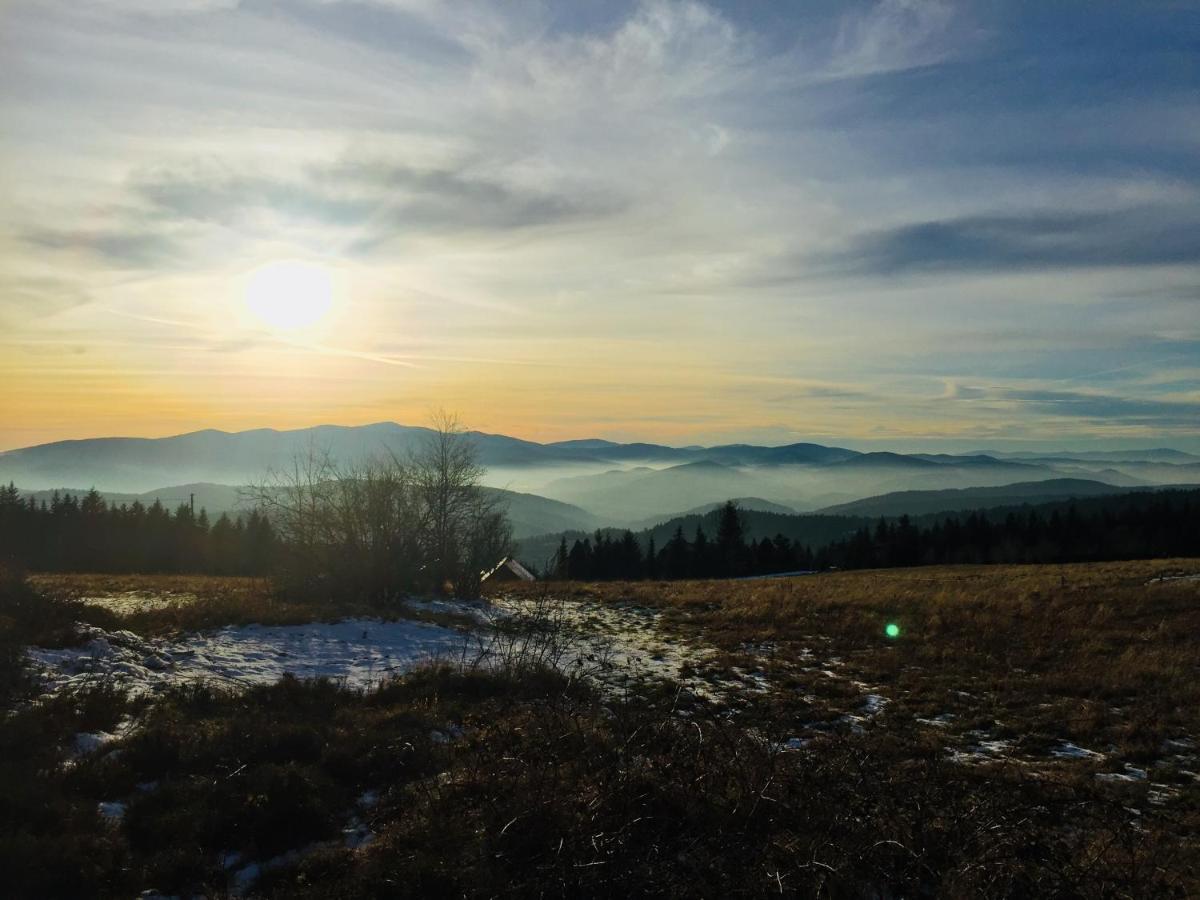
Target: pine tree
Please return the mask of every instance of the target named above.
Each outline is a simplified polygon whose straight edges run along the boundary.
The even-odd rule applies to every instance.
[[[679,579],[686,578],[691,572],[691,548],[683,533],[682,526],[678,526],[675,533],[663,549],[664,575],[670,579]]]
[[[740,511],[736,503],[731,500],[725,503],[719,513],[716,543],[716,565],[715,574],[722,577],[735,577],[745,573],[747,552]]]
[[[569,554],[565,536],[561,539],[560,544],[555,556],[552,568],[552,576],[557,579],[566,579],[568,576],[568,560]]]
[[[702,578],[710,577],[713,570],[712,550],[702,526],[698,525],[692,547],[692,564],[690,573],[693,577]]]

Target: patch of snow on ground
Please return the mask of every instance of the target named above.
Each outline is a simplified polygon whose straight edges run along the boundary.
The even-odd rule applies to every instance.
[[[1012,761],[1008,754],[1012,747],[1012,741],[998,738],[990,738],[987,731],[975,730],[966,733],[966,737],[974,740],[961,750],[955,749],[948,750],[951,757],[955,762],[966,764],[976,764],[1003,760]]]
[[[99,815],[113,824],[117,824],[124,818],[127,807],[126,803],[118,801],[111,801],[98,803],[98,811]]]
[[[721,700],[742,685],[716,686],[698,676],[682,674],[687,668],[701,663],[715,653],[714,648],[701,646],[671,635],[662,628],[662,613],[657,609],[629,604],[606,604],[587,601],[567,601],[545,604],[539,601],[500,597],[494,603],[493,614],[501,620],[545,621],[550,627],[559,629],[562,638],[552,663],[562,671],[588,678],[607,690],[621,692],[639,680],[658,678],[678,682],[694,693],[712,700]]]
[[[1092,759],[1096,760],[1105,759],[1104,754],[1095,751],[1082,748],[1070,742],[1065,741],[1061,741],[1058,748],[1050,751],[1051,756],[1062,759]]]
[[[1187,574],[1165,575],[1155,577],[1150,579],[1146,584],[1152,584],[1176,582],[1200,582],[1200,573]]]
[[[77,647],[58,649],[31,648],[27,655],[41,672],[47,692],[104,685],[125,689],[134,695],[153,693],[180,681],[209,681],[229,685],[270,684],[289,673],[301,678],[327,677],[355,687],[367,687],[428,660],[457,654],[463,646],[463,635],[456,630],[419,622],[352,619],[339,622],[289,626],[249,626],[229,627],[176,640],[146,640],[126,631],[106,632],[92,626],[80,626],[87,643]]]
[[[479,623],[470,632],[414,620],[349,619],[338,622],[288,626],[232,626],[171,640],[142,638],[126,630],[107,631],[93,626],[80,625],[81,646],[58,649],[30,648],[28,657],[41,674],[46,693],[104,685],[125,689],[135,696],[152,694],[181,681],[213,682],[231,686],[270,684],[287,674],[302,678],[331,678],[362,689],[437,658],[488,666],[525,652],[570,674],[591,678],[608,689],[625,689],[632,681],[646,677],[680,678],[685,666],[698,662],[713,652],[674,638],[661,631],[659,611],[607,604],[568,601],[540,607],[535,601],[502,599],[493,605],[442,600],[408,602],[413,610],[458,615]],[[697,676],[687,683],[697,693],[713,697],[716,690]],[[533,623],[533,630],[520,628],[519,619]],[[516,622],[519,627],[507,633],[503,626]],[[547,632],[553,635],[534,648]]]
[[[927,726],[942,728],[948,727],[956,717],[953,713],[943,713],[931,718],[916,717],[916,721]]]
[[[663,628],[662,610],[631,604],[568,600],[501,597],[490,603],[435,599],[410,599],[405,603],[413,613],[454,615],[460,627],[409,620],[350,619],[339,622],[289,626],[233,626],[173,639],[145,639],[128,631],[79,626],[84,645],[65,649],[31,648],[28,657],[42,674],[47,692],[104,684],[127,690],[134,695],[152,694],[180,681],[199,681],[238,686],[273,683],[286,673],[301,678],[327,677],[357,688],[366,688],[436,658],[485,667],[532,660],[588,680],[613,693],[627,692],[646,680],[665,679],[713,702],[727,703],[749,692],[768,692],[773,686],[762,670],[738,671],[734,680],[702,676],[698,671],[717,653],[713,647],[680,638]],[[878,714],[887,698],[868,692],[855,721]],[[826,667],[823,676],[838,679],[845,677]],[[842,660],[830,659],[823,664],[838,667]]]
[[[869,716],[878,714],[888,702],[888,699],[878,694],[868,694],[864,700],[863,712]]]
[[[77,733],[74,737],[71,746],[68,751],[68,767],[78,758],[99,751],[112,742],[122,739],[132,730],[134,723],[132,719],[124,716],[111,732],[102,731]]]
[[[1011,741],[1000,739],[979,741],[976,746],[979,751],[994,755],[1000,755],[1008,751],[1011,747]]]
[[[1147,770],[1135,767],[1131,764],[1125,763],[1123,772],[1105,773],[1097,773],[1095,777],[1098,780],[1108,782],[1137,782],[1146,780],[1148,776]]]
[[[1162,805],[1179,796],[1181,792],[1179,789],[1168,785],[1155,784],[1148,791],[1147,798],[1150,803],[1156,805]]]

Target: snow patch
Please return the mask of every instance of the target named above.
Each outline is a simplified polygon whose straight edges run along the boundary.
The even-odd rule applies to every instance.
[[[1176,582],[1200,582],[1200,573],[1164,575],[1149,579],[1146,584],[1154,584]]]
[[[233,626],[172,641],[143,639],[127,631],[106,632],[93,626],[79,626],[87,641],[83,646],[59,649],[30,648],[28,658],[41,672],[47,693],[105,685],[124,689],[134,696],[154,693],[181,681],[198,681],[240,686],[274,683],[287,673],[302,678],[331,678],[359,688],[368,687],[429,660],[454,654],[464,646],[462,632],[440,626],[407,620],[350,619],[339,622],[289,626]],[[81,738],[89,746],[102,744],[108,737],[101,733]]]
[[[123,819],[127,810],[127,804],[120,801],[108,801],[98,803],[97,811],[101,817],[113,824],[119,824]]]
[[[1051,756],[1062,759],[1099,760],[1104,759],[1105,755],[1096,751],[1085,749],[1067,741],[1061,741],[1058,748],[1050,751]]]
[[[927,726],[942,728],[948,727],[954,720],[956,716],[950,713],[943,713],[931,718],[916,717],[916,721]]]
[[[80,757],[98,752],[110,744],[127,736],[134,727],[134,721],[127,716],[121,719],[111,732],[103,731],[78,733],[73,737],[71,745],[68,749],[68,762],[72,763]]]
[[[798,751],[811,744],[813,739],[809,738],[791,737],[780,743],[775,745],[776,749],[782,751]]]

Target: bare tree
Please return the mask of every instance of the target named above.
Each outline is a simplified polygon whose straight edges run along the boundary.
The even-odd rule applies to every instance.
[[[486,471],[478,464],[476,446],[456,417],[441,410],[433,416],[433,431],[425,445],[412,454],[409,466],[413,485],[421,505],[421,533],[425,548],[425,557],[436,589],[450,584],[459,595],[477,596],[479,589],[481,573],[512,551],[511,529],[498,500],[484,491],[481,481]]]
[[[314,573],[325,571],[336,536],[332,512],[334,507],[333,494],[337,477],[336,467],[328,452],[311,445],[305,451],[293,457],[286,468],[270,471],[264,481],[243,491],[243,499],[249,499],[268,518],[281,541],[282,550],[275,575],[291,588],[310,580]]]
[[[478,464],[473,443],[454,417],[439,412],[427,443],[404,460],[394,454],[343,469],[326,453],[311,447],[285,469],[271,473],[265,483],[250,490],[249,496],[270,519],[284,546],[277,575],[289,590],[320,591],[383,603],[406,592],[450,589],[462,596],[478,596],[481,574],[511,551],[511,531],[504,509],[480,484],[485,470]]]

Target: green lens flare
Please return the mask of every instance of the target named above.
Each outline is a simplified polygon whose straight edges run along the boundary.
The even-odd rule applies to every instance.
[[[897,638],[900,634],[901,629],[897,623],[888,623],[885,628],[886,635],[890,638]]]

